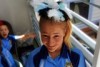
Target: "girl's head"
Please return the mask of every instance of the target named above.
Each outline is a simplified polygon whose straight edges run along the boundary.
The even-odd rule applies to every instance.
[[[42,41],[43,43],[47,48],[49,52],[53,52],[57,50],[61,49],[63,43],[65,43],[69,49],[71,46],[70,41],[70,37],[72,32],[72,28],[70,18],[71,20],[71,16],[69,12],[69,10],[68,12],[65,8],[65,4],[61,3],[63,2],[58,2],[55,4],[53,5],[57,7],[51,7],[54,6],[49,4],[51,3],[43,2],[41,3],[37,6],[37,8],[34,7],[35,10],[38,11],[39,15],[40,15],[40,19],[39,23],[41,35]]]
[[[1,20],[0,21],[0,37],[5,38],[7,38],[9,34],[9,31],[12,29],[10,25],[7,21]]]
[[[68,46],[69,49],[71,47],[70,40],[70,36],[72,31],[71,24],[70,20],[64,21],[58,21],[60,22],[53,20],[55,19],[50,19],[42,18],[41,16],[40,22],[39,26],[40,25],[41,38],[43,43],[47,48],[49,52],[53,52],[57,50],[60,50],[62,46],[63,42],[64,43]]]

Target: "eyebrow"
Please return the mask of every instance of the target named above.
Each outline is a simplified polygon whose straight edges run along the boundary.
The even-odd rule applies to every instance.
[[[42,32],[42,33],[47,34],[46,32]],[[55,34],[60,34],[58,33],[52,33]]]

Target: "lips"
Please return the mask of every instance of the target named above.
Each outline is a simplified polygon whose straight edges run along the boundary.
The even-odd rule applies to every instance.
[[[47,49],[50,50],[55,50],[55,46],[47,46]]]

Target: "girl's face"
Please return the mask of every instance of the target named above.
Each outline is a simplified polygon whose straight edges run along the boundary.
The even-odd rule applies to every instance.
[[[51,54],[51,52],[60,51],[62,46],[64,35],[65,37],[65,32],[63,28],[64,28],[63,25],[62,25],[58,23],[47,23],[49,22],[45,23],[47,22],[43,23],[40,25],[41,37],[43,43]]]
[[[9,33],[8,27],[5,25],[1,25],[0,28],[0,34],[3,38],[7,38]]]

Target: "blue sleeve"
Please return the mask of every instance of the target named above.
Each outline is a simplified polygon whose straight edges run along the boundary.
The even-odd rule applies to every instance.
[[[37,48],[31,52],[27,60],[26,61],[25,67],[35,67],[34,64],[34,63],[33,59],[35,55],[39,52],[41,47],[40,47],[38,48]]]
[[[86,67],[85,58],[83,54],[79,49],[76,48],[72,51],[74,51],[78,54],[79,54],[80,57],[78,67]]]

